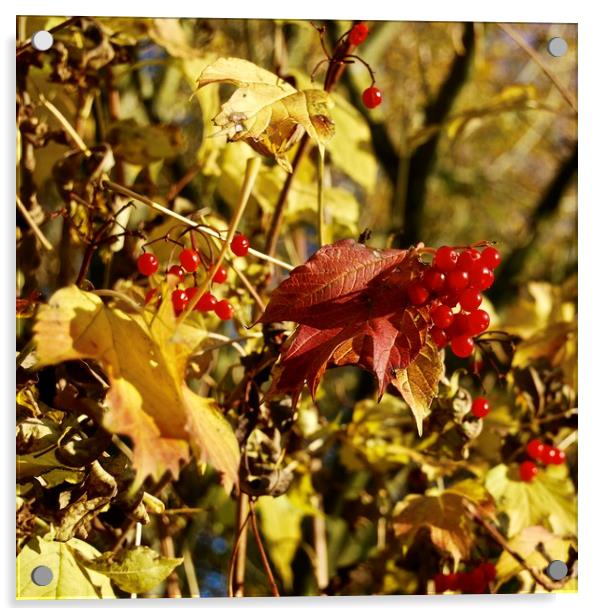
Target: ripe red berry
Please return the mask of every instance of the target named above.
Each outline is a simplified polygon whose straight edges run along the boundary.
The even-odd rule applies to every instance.
[[[173,265],[168,269],[168,274],[170,274],[178,277],[180,283],[181,282],[182,282],[184,278],[186,273],[185,271],[181,266],[177,265]]]
[[[441,302],[451,308],[454,308],[458,303],[458,296],[455,294],[449,293],[451,294],[447,294],[440,297]]]
[[[430,291],[435,292],[442,290],[445,285],[446,279],[445,274],[433,268],[430,268],[425,271],[422,280],[423,285]]]
[[[175,313],[180,314],[186,307],[189,301],[188,295],[186,291],[177,289],[172,292],[171,298]]]
[[[492,270],[496,269],[501,263],[501,256],[498,250],[488,245],[481,254],[481,259],[483,264],[487,267]]]
[[[357,46],[364,42],[368,36],[369,30],[365,23],[361,23],[354,25],[349,34],[349,41],[351,45]]]
[[[487,583],[489,583],[495,580],[497,574],[495,565],[490,562],[485,562],[480,565],[480,567]]]
[[[527,454],[534,460],[541,460],[543,454],[544,448],[544,444],[538,439],[533,439],[527,444],[526,448]]]
[[[541,458],[541,462],[546,465],[553,464],[557,464],[557,458],[559,450],[552,446],[544,445],[542,454]]]
[[[531,482],[535,477],[538,473],[538,468],[534,462],[530,461],[525,461],[520,464],[519,469],[519,473],[521,480],[527,482]]]
[[[446,289],[452,293],[458,293],[464,289],[468,286],[469,279],[468,272],[457,269],[448,272]]]
[[[481,259],[481,253],[475,249],[471,248],[464,251],[458,256],[457,266],[459,270],[468,271],[475,263]]]
[[[469,330],[468,319],[468,315],[464,313],[454,313],[454,319],[452,325],[448,328],[447,332],[452,338],[458,336],[470,334]]]
[[[553,464],[560,465],[566,462],[566,453],[562,450],[556,448],[556,458],[553,462]]]
[[[488,400],[484,397],[478,397],[473,400],[471,411],[474,416],[478,418],[484,418],[489,414],[490,410],[490,405]]]
[[[190,287],[184,290],[187,296],[189,302],[192,299],[196,293],[197,289],[197,287]]]
[[[236,256],[243,257],[247,254],[250,246],[250,241],[245,235],[241,234],[236,234],[231,243],[230,247],[232,251]]]
[[[440,271],[445,272],[449,272],[455,268],[458,260],[458,253],[452,248],[448,246],[442,246],[437,249],[433,262],[433,266]]]
[[[212,281],[219,284],[225,282],[227,278],[227,272],[226,268],[222,265],[220,265],[216,271],[213,277]]]
[[[181,250],[179,256],[179,260],[182,266],[186,271],[191,273],[197,270],[201,262],[200,256],[196,250],[188,248]]]
[[[481,304],[483,299],[481,294],[477,288],[469,287],[460,294],[459,298],[459,302],[462,309],[469,312],[477,309]]]
[[[440,594],[452,589],[449,587],[449,580],[447,574],[438,573],[433,577],[435,587],[435,591]]]
[[[201,297],[195,306],[195,310],[202,312],[207,312],[215,309],[217,304],[217,300],[213,294],[209,292],[205,292]]]
[[[408,285],[407,291],[409,300],[411,304],[415,306],[419,306],[425,304],[429,297],[429,291],[418,282],[414,281]]]
[[[379,88],[375,86],[372,86],[366,89],[365,89],[362,95],[362,99],[363,103],[366,108],[371,109],[375,108],[381,104],[382,100],[382,94]]]
[[[479,261],[469,270],[469,284],[481,291],[488,289],[494,283],[494,276],[493,272]]]
[[[159,262],[156,256],[151,253],[145,252],[138,257],[137,262],[137,268],[140,274],[144,276],[149,276],[155,273],[158,269]]]
[[[432,310],[430,314],[433,322],[435,326],[439,328],[444,329],[448,327],[452,324],[453,320],[453,314],[451,309],[447,306],[443,305],[439,305]]]
[[[218,317],[222,320],[227,320],[231,319],[234,313],[234,309],[231,303],[227,300],[223,299],[223,300],[217,302],[214,308],[214,311]]]
[[[451,343],[451,347],[452,351],[456,356],[461,358],[465,358],[471,355],[474,349],[474,342],[472,338],[468,336],[464,335],[460,335],[452,338]]]
[[[447,345],[449,339],[445,331],[441,329],[435,327],[430,330],[430,334],[437,347],[441,349]]]
[[[489,314],[484,310],[478,309],[467,315],[466,320],[467,333],[473,335],[477,335],[485,331],[489,327],[490,321]]]

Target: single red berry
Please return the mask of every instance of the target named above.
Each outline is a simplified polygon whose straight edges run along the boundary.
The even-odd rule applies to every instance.
[[[473,400],[471,411],[474,416],[478,418],[483,418],[487,416],[491,410],[489,402],[485,397],[478,397]]]
[[[250,241],[245,235],[241,234],[236,234],[231,243],[230,247],[232,251],[236,256],[243,257],[247,255],[250,245]]]
[[[446,294],[440,297],[441,302],[447,306],[451,307],[449,308],[454,308],[458,303],[458,295],[451,293],[450,294]]]
[[[218,317],[222,320],[227,320],[231,319],[234,313],[234,309],[231,303],[228,300],[224,299],[217,302],[214,308],[214,311]]]
[[[461,358],[465,358],[471,355],[474,349],[474,342],[472,338],[468,336],[464,335],[460,335],[452,338],[451,343],[451,347],[452,351],[456,356]]]
[[[459,302],[462,309],[469,312],[477,309],[481,304],[483,299],[481,294],[477,288],[469,287],[460,294],[459,298]]]
[[[440,349],[446,346],[449,340],[448,336],[444,330],[435,327],[430,330],[431,337],[437,346]]]
[[[449,580],[447,574],[438,573],[433,577],[435,587],[435,591],[440,594],[452,589],[449,586]]]
[[[544,444],[538,439],[533,439],[527,444],[526,448],[527,454],[534,460],[540,461],[542,457],[544,450]]]
[[[372,86],[366,89],[365,89],[362,95],[362,99],[363,103],[366,108],[371,109],[375,108],[381,104],[382,100],[382,94],[379,88],[375,86]]]
[[[495,565],[490,562],[485,562],[480,565],[480,567],[486,580],[488,584],[489,583],[495,580],[497,574]]]
[[[197,270],[201,262],[200,256],[196,250],[188,248],[181,250],[179,256],[179,260],[182,266],[186,271],[191,273]]]
[[[180,266],[178,265],[173,265],[168,269],[168,274],[170,274],[178,277],[180,283],[183,281],[186,274],[185,270]]]
[[[449,272],[455,268],[458,260],[458,253],[452,248],[448,246],[442,246],[437,249],[433,262],[433,266],[440,271],[445,272]]]
[[[485,592],[487,584],[483,570],[479,567],[478,567],[467,573],[464,579],[463,592],[473,594],[481,594]]]
[[[451,309],[447,306],[443,305],[439,305],[431,311],[430,315],[435,326],[439,328],[444,329],[448,327],[452,324],[454,316]]]
[[[475,249],[471,248],[464,251],[458,256],[457,266],[459,270],[468,271],[475,263],[481,259],[481,253]]]
[[[364,22],[354,25],[349,34],[349,41],[351,45],[357,46],[364,42],[369,34],[369,30],[366,24]]]
[[[460,574],[457,572],[453,572],[447,575],[447,584],[449,588],[449,590],[455,591],[459,590],[460,577],[459,579]]]
[[[418,306],[423,305],[427,301],[429,297],[429,293],[427,289],[418,282],[414,281],[407,286],[408,297],[410,301],[413,305]]]
[[[157,288],[152,288],[146,293],[144,303],[148,304],[152,302],[157,292]]]
[[[186,289],[185,288],[185,292],[189,301],[191,301],[195,294],[196,294],[197,288],[198,287],[190,287]]]
[[[217,300],[213,294],[209,292],[205,292],[201,297],[195,306],[195,310],[201,312],[206,312],[214,310],[217,304]]]
[[[501,261],[501,256],[498,250],[488,245],[481,254],[481,259],[483,264],[491,270],[496,269],[500,265]]]
[[[467,333],[473,335],[477,335],[485,331],[489,327],[490,321],[489,314],[485,310],[477,309],[467,315]]]
[[[562,450],[556,448],[556,457],[554,461],[553,460],[553,464],[558,465],[560,465],[566,462],[566,453]]]
[[[481,291],[488,289],[493,283],[495,278],[493,272],[479,261],[469,270],[469,282],[470,286],[474,287]]]
[[[535,478],[539,471],[539,470],[535,463],[531,461],[525,461],[520,464],[519,469],[519,473],[521,480],[527,482],[531,482]]]
[[[453,338],[453,337],[470,334],[468,322],[468,314],[459,312],[454,314],[454,319],[452,325],[448,329],[448,335]]]
[[[557,464],[558,449],[552,446],[544,445],[544,446],[541,458],[541,462],[546,465],[553,464]]]
[[[467,287],[469,282],[469,276],[467,272],[458,269],[454,269],[448,273],[447,278],[447,290],[453,293],[458,293]]]
[[[226,268],[222,265],[220,265],[216,271],[213,277],[212,281],[219,284],[225,282],[227,278],[227,272]]]
[[[445,286],[446,278],[445,274],[433,268],[430,268],[425,271],[422,280],[423,285],[430,291],[435,292],[442,290]]]
[[[153,253],[145,252],[139,256],[137,260],[137,266],[139,273],[145,276],[150,276],[155,273],[158,269],[159,262],[157,258]]]
[[[177,289],[172,292],[171,298],[175,313],[180,314],[186,307],[189,301],[188,295],[186,291]]]

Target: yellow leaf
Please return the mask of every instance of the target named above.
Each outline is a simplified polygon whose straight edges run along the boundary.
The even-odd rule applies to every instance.
[[[273,156],[283,168],[290,172],[292,167],[285,155],[300,139],[306,131],[322,151],[325,143],[331,139],[334,133],[334,124],[328,112],[332,104],[326,91],[315,89],[299,91],[276,75],[240,58],[221,58],[205,68],[197,80],[198,88],[217,83],[232,83],[238,87],[227,102],[222,105],[221,112],[212,120],[231,141],[243,140],[262,155]]]
[[[188,461],[191,450],[200,461],[209,463],[222,473],[226,487],[237,483],[239,455],[238,443],[229,424],[221,414],[214,401],[197,395],[184,383],[187,358],[204,337],[203,332],[185,324],[175,330],[175,319],[170,302],[164,301],[156,315],[127,313],[120,309],[105,306],[98,296],[71,286],[58,290],[39,311],[35,327],[35,338],[40,366],[81,358],[89,358],[100,362],[109,379],[110,385],[106,400],[108,407],[104,420],[106,429],[131,437],[134,447],[134,461],[138,483],[149,475],[159,478],[168,469],[177,478],[181,461]]]

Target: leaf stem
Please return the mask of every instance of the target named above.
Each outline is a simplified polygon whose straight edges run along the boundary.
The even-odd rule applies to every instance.
[[[254,501],[251,498],[249,502],[250,510],[250,516],[252,528],[264,569],[267,575],[272,594],[275,597],[281,597],[272,571],[270,565],[259,531],[257,523]]]
[[[244,596],[244,586],[246,555],[247,536],[246,529],[251,513],[248,504],[248,495],[240,491],[238,496],[237,519],[237,532],[230,559],[228,571],[228,597],[236,597]]]
[[[45,236],[17,194],[16,199],[16,203],[19,210],[22,215],[39,241],[46,250],[50,251],[54,250],[52,245]]]
[[[324,205],[324,151],[319,151],[318,176],[318,234],[320,247],[325,246],[325,223],[324,216],[325,218]]]

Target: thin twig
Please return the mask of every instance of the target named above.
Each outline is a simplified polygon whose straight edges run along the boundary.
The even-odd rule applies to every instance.
[[[78,133],[65,117],[51,102],[47,100],[43,94],[39,94],[39,100],[55,117],[63,127],[77,147],[87,157],[91,156],[92,153]]]
[[[477,508],[467,499],[463,499],[463,504],[469,516],[476,522],[507,552],[526,570],[527,570],[536,582],[550,592],[560,589],[564,584],[560,582],[554,582],[547,578],[545,574],[528,564],[524,558],[510,546],[508,542],[496,527],[487,520],[479,513]]]
[[[207,290],[223,260],[234,236],[250,197],[261,163],[260,159],[255,157],[248,160],[243,181],[237,203],[226,237],[223,241],[220,252],[217,258],[213,263],[201,285],[196,289],[195,293],[188,303],[186,307],[178,318],[178,323],[182,323],[195,308],[197,303]]]
[[[541,56],[532,46],[528,44],[516,30],[511,25],[498,23],[498,27],[514,40],[536,63],[552,82],[574,111],[577,114],[577,102],[572,94],[561,82]]]
[[[318,587],[320,594],[324,596],[329,583],[328,566],[328,555],[327,540],[326,523],[323,510],[323,500],[321,494],[316,493],[312,498],[312,504],[316,510],[316,514],[312,516],[313,535],[314,545],[314,571]]]
[[[44,235],[43,233],[25,206],[22,202],[18,195],[16,197],[16,203],[19,210],[30,227],[44,248],[49,251],[53,251],[53,246]]]
[[[238,497],[237,518],[237,532],[229,562],[228,573],[228,597],[240,596],[244,596],[244,584],[246,557],[246,550],[247,536],[246,529],[251,514],[248,505],[248,497],[245,493],[240,492]]]
[[[273,573],[270,566],[269,560],[265,551],[258,527],[256,517],[254,501],[250,499],[250,512],[252,528],[258,549],[259,549],[261,560],[268,579],[272,594],[275,597],[280,597],[280,595]]]
[[[136,523],[135,536],[134,544],[137,548],[141,546],[142,536],[142,524],[139,522]],[[134,599],[137,598],[137,593],[131,593],[130,598]]]
[[[56,32],[69,26],[76,21],[77,17],[72,17],[58,24],[47,31],[52,34]],[[32,40],[33,39],[29,38],[23,42],[21,46],[19,46],[16,52],[17,57],[23,53],[27,49],[31,46]]]
[[[187,544],[182,553],[184,569],[190,594],[190,598],[200,598],[200,591],[197,578],[193,560],[188,546]]]
[[[168,202],[172,202],[179,194],[196,176],[200,172],[201,168],[199,164],[195,163],[184,175],[181,179],[174,183],[169,189],[166,198]]]
[[[222,236],[223,234],[207,226],[200,225],[189,219],[181,215],[176,213],[144,196],[137,193],[121,185],[104,178],[101,183],[102,187],[140,202],[165,215],[175,219],[189,227],[193,227],[205,234],[224,242],[226,238]],[[258,251],[249,247],[249,254],[263,260],[268,261],[288,271],[294,269],[294,266],[271,256]]]

